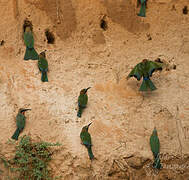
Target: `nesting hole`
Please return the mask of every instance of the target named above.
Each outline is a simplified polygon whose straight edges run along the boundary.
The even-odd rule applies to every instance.
[[[173,68],[175,71],[176,69],[176,65],[174,63]]]
[[[187,6],[184,6],[183,10],[183,14],[186,14],[184,15],[188,14],[188,10]]]
[[[50,44],[54,44],[55,38],[54,34],[53,33],[48,30],[50,29],[46,29],[45,32],[46,37],[47,39],[47,43]]]
[[[6,41],[2,40],[0,42],[0,46],[3,46],[5,42]]]
[[[100,24],[100,26],[104,31],[107,30],[108,26],[107,27],[107,22],[103,19],[101,19]]]

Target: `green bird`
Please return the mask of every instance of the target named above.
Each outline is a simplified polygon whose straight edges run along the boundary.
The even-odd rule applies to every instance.
[[[156,128],[155,127],[150,138],[150,143],[152,154],[153,152],[154,160],[153,167],[157,169],[160,169],[162,167],[160,161],[159,152],[160,154],[160,144]]]
[[[142,17],[146,17],[146,1],[148,0],[137,0],[140,2],[141,6],[140,11],[137,15]]]
[[[26,117],[25,116],[25,111],[32,110],[30,109],[26,109],[20,108],[16,117],[16,122],[17,128],[15,132],[11,138],[17,140],[18,140],[19,135],[23,130],[25,126]]]
[[[141,85],[139,91],[147,91],[148,89],[148,88],[152,91],[157,89],[153,83],[150,79],[150,78],[155,70],[162,70],[162,65],[159,63],[147,60],[148,59],[144,59],[141,63],[137,64],[129,74],[127,77],[128,80],[131,77],[135,77],[139,82],[142,76],[143,78],[143,80]]]
[[[41,77],[41,81],[44,82],[48,82],[47,72],[48,70],[48,61],[46,59],[46,55],[44,50],[43,52],[42,52],[39,54],[38,67],[42,74]]]
[[[28,59],[37,60],[38,58],[38,54],[34,48],[34,40],[32,31],[30,26],[28,26],[25,28],[24,37],[24,42],[26,46],[26,50],[24,58],[24,60],[30,60]]]
[[[87,87],[89,88],[83,89],[80,91],[80,94],[78,98],[78,109],[77,116],[80,117],[81,117],[84,107],[85,109],[88,101],[88,97],[87,93],[88,89],[92,88],[91,87]]]
[[[91,137],[88,131],[89,127],[92,123],[92,122],[86,126],[83,127],[81,132],[80,135],[81,140],[83,145],[85,145],[86,149],[87,147],[89,157],[91,160],[95,158],[94,157],[91,147],[92,145],[91,141]]]

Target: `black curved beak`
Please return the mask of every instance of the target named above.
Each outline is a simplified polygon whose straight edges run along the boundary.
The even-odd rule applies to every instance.
[[[24,109],[20,112],[24,112],[30,110],[32,109]]]
[[[40,55],[44,56],[45,58],[46,56],[46,51],[48,50],[45,50],[41,52]]]
[[[92,123],[92,122],[88,124],[88,129],[89,127]]]
[[[90,88],[92,87],[89,87],[85,89],[85,94]]]

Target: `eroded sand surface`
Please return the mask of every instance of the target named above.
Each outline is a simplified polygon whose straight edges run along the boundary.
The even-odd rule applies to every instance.
[[[136,180],[151,179],[189,179],[189,157],[189,29],[189,15],[183,15],[182,8],[189,4],[187,0],[172,1],[162,0],[149,0],[146,19],[136,16],[137,11],[135,0],[95,0],[6,0],[0,0],[0,10],[0,39],[5,41],[4,45],[0,47],[0,140],[0,150],[7,157],[12,157],[14,153],[14,146],[6,143],[15,130],[15,117],[19,107],[32,108],[31,112],[26,113],[27,121],[23,134],[29,134],[35,139],[41,138],[43,140],[53,142],[61,142],[63,146],[59,153],[55,155],[51,163],[55,175],[62,175],[64,180],[69,179],[132,179]],[[127,81],[126,77],[132,68],[145,57],[154,60],[158,57],[167,62],[169,66],[176,65],[176,69],[165,70],[155,73],[152,79],[158,89],[154,92],[142,94],[138,92],[141,82],[131,79]],[[22,27],[25,17],[32,21],[35,37],[35,47],[38,53],[47,49],[47,57],[49,64],[48,83],[41,83],[41,75],[37,66],[37,61],[23,61],[25,49],[22,37]],[[149,166],[153,159],[149,144],[149,138],[155,125],[157,129],[161,145],[162,161],[164,167],[157,176]],[[89,130],[92,136],[93,150],[97,160],[90,162],[85,147],[81,145],[79,136],[82,126],[92,121],[93,123]],[[92,86],[88,92],[89,100],[88,107],[84,112],[82,118],[76,118],[77,99],[80,89]],[[47,44],[44,31],[48,27],[54,34],[56,39],[53,45]],[[99,23],[104,14],[109,28],[105,31],[100,28]],[[5,172],[0,178],[4,180]],[[152,39],[148,40],[149,34]]]

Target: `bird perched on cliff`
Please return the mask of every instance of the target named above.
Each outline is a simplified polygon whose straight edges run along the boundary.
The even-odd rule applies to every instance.
[[[136,15],[143,17],[146,17],[146,6],[147,0],[137,0],[137,4],[141,4],[140,12]]]
[[[83,109],[86,108],[87,103],[88,101],[88,97],[87,93],[88,89],[92,88],[91,87],[87,87],[89,88],[83,89],[80,91],[80,94],[78,98],[78,109],[77,116],[80,117],[81,117]]]
[[[80,135],[81,140],[83,145],[85,145],[88,151],[89,158],[92,160],[93,158],[94,160],[94,155],[93,155],[91,147],[92,145],[91,141],[91,137],[88,131],[89,127],[92,123],[92,122],[88,124],[88,125],[83,127],[81,132]]]
[[[23,130],[25,126],[26,117],[25,116],[25,112],[29,110],[32,110],[30,109],[26,109],[20,108],[16,117],[16,124],[17,128],[15,132],[11,138],[17,140],[18,140],[19,135]]]
[[[48,61],[46,59],[46,55],[44,50],[43,52],[42,52],[39,54],[38,67],[42,74],[41,77],[41,81],[44,82],[48,82],[47,72],[48,70]]]
[[[32,30],[30,26],[26,26],[24,34],[24,42],[26,46],[26,50],[24,58],[24,60],[30,60],[28,59],[37,60],[38,58],[38,54],[34,48],[34,40]]]
[[[143,78],[143,80],[141,85],[139,91],[147,91],[148,89],[148,88],[152,91],[156,89],[157,89],[153,83],[150,79],[150,78],[155,70],[162,70],[162,65],[159,63],[147,60],[148,59],[144,59],[142,62],[137,64],[129,74],[127,77],[128,80],[129,78],[134,76],[139,82],[142,76]]]
[[[153,167],[157,169],[160,169],[162,167],[160,161],[159,152],[160,154],[160,144],[156,128],[155,127],[150,138],[150,143],[152,154],[153,152],[154,160]]]

